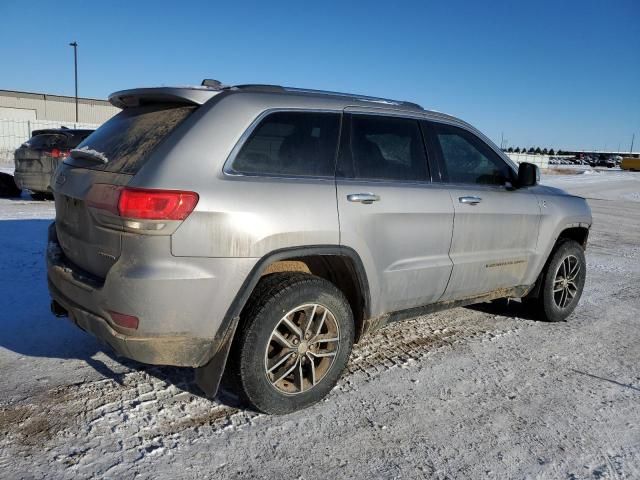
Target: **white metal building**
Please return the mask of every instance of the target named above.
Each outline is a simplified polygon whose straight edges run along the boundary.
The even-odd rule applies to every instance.
[[[57,128],[63,126],[70,128],[96,128],[121,110],[104,100],[84,98],[78,98],[78,122],[75,121],[75,97],[16,91],[0,90],[0,167],[11,165],[13,161],[13,151],[21,144],[30,138],[33,130],[48,128]]]
[[[43,120],[59,122],[75,122],[75,97],[5,90],[0,90],[0,119],[27,120]],[[79,117],[78,123],[100,124],[116,114],[120,110],[104,100],[79,97],[78,102]]]

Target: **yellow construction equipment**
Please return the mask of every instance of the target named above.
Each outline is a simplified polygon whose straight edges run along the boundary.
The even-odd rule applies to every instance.
[[[640,157],[624,157],[622,160],[620,167],[624,170],[639,171],[640,171]]]

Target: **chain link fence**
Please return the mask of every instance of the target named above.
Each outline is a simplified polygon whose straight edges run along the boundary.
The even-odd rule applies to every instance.
[[[98,128],[99,124],[61,122],[40,120],[24,120],[0,119],[0,167],[9,168],[13,168],[14,164],[14,151],[31,137],[34,130],[65,127],[70,128],[82,128],[93,129]]]

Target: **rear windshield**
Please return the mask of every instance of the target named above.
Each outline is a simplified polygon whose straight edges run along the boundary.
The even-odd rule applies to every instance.
[[[43,150],[57,148],[67,148],[67,136],[60,134],[41,134],[39,135],[35,135],[24,144],[26,147],[37,150]]]
[[[84,133],[74,133],[73,136],[67,138],[67,144],[69,148],[74,148],[81,142],[91,134],[93,132],[88,132]]]
[[[87,150],[104,159],[106,163],[68,157],[66,162],[75,166],[120,173],[135,174],[144,164],[149,154],[156,146],[197,108],[196,106],[154,105],[126,109],[110,119],[75,148]]]

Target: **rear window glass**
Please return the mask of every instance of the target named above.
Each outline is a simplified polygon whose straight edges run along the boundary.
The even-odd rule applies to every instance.
[[[67,139],[65,135],[51,134],[41,134],[33,137],[26,142],[26,146],[33,149],[38,149],[65,148],[67,145]]]
[[[198,107],[195,106],[154,105],[141,107],[125,109],[109,120],[82,142],[76,148],[94,152],[102,158],[106,159],[106,163],[88,161],[83,159],[68,158],[66,162],[78,166],[118,173],[135,174],[144,164],[149,154],[156,146]]]
[[[340,115],[336,113],[312,112],[277,112],[269,115],[262,120],[245,143],[233,162],[232,171],[248,174],[306,176],[333,176],[340,120]]]
[[[67,146],[70,148],[74,148],[92,133],[93,132],[88,132],[86,133],[77,133],[72,136],[67,138]]]

